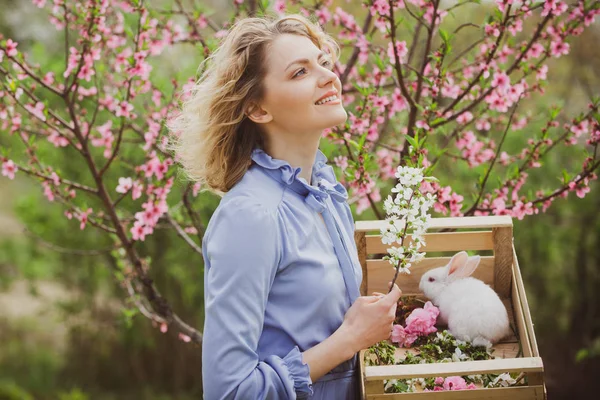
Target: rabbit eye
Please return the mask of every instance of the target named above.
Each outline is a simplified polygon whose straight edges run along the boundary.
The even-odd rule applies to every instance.
[[[435,278],[431,277],[429,277],[428,280],[430,282],[434,282],[435,280]]]

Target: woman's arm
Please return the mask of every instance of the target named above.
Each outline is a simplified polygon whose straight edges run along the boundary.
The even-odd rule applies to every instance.
[[[266,305],[281,257],[281,244],[277,213],[249,198],[235,197],[226,200],[213,216],[203,242],[203,254],[205,262],[204,284],[205,314],[202,349],[202,371],[204,395],[204,400],[304,399],[313,394],[308,365],[302,363],[302,354],[298,346],[288,349],[283,356],[271,355],[260,361],[258,354],[258,344],[263,328]]]
[[[354,344],[351,338],[345,331],[343,325],[329,337],[317,345],[307,350],[302,353],[304,363],[308,364],[310,372],[311,381],[314,382],[342,363],[352,358],[356,352],[354,348]]]

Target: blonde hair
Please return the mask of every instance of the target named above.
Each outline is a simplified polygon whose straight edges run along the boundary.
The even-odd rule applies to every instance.
[[[323,31],[318,24],[300,14],[292,14],[283,16],[249,17],[238,20],[231,28],[216,50],[199,65],[212,61],[210,65],[195,83],[182,105],[181,112],[168,125],[171,135],[170,149],[174,151],[176,160],[180,163],[187,178],[200,183],[203,191],[207,190],[222,196],[240,180],[250,166],[252,150],[256,147],[263,147],[264,143],[260,127],[246,116],[252,105],[260,102],[265,94],[264,81],[267,71],[265,60],[269,47],[277,36],[283,34],[295,34],[307,37],[320,49],[329,53],[334,63],[338,60],[340,49],[335,40]]]

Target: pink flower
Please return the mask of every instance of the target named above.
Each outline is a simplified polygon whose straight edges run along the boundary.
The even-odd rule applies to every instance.
[[[462,377],[458,376],[452,376],[446,378],[443,385],[444,390],[463,390],[467,389],[467,385],[465,380]]]
[[[133,184],[132,179],[131,177],[125,178],[120,176],[119,180],[119,184],[116,189],[116,192],[121,193],[126,193],[132,188]]]
[[[570,49],[570,45],[567,43],[563,41],[557,40],[559,41],[552,41],[550,47],[551,55],[558,58],[562,55],[566,55],[568,54]]]
[[[393,342],[399,343],[402,347],[408,347],[414,343],[418,336],[425,336],[438,330],[434,326],[439,314],[439,309],[433,305],[429,300],[423,308],[415,308],[406,319],[406,328],[400,325],[394,325],[391,336],[392,343]]]
[[[510,86],[510,79],[506,73],[504,72],[498,72],[494,74],[494,77],[492,81],[491,86],[495,88],[498,87],[502,89],[508,89]]]
[[[179,336],[179,339],[187,343],[191,341],[191,338],[188,336],[182,333],[179,333],[178,338]]]
[[[88,216],[92,211],[91,207],[90,209],[89,207],[88,210],[83,212],[80,214],[76,214],[76,218],[80,221],[80,230],[83,230],[85,227],[88,221]]]
[[[17,167],[12,160],[8,160],[2,163],[2,175],[7,177],[12,180],[15,176],[15,172],[19,169]]]
[[[399,60],[400,63],[404,63],[404,58],[408,53],[408,48],[405,41],[395,42],[396,46],[396,50]],[[391,41],[388,44],[387,54],[389,58],[392,63],[395,63],[394,50],[394,48]]]
[[[6,53],[9,57],[13,57],[17,55],[17,48],[18,42],[15,42],[10,39],[8,39],[6,43]]]
[[[126,101],[122,101],[116,109],[115,115],[118,117],[123,116],[127,118],[129,118],[131,114],[130,113],[133,109],[134,108],[132,104],[131,104]]]
[[[135,181],[134,183],[133,181],[132,200],[135,200],[142,196],[143,184],[137,181]]]
[[[423,308],[415,308],[406,319],[406,329],[409,333],[413,333],[424,336],[437,331],[434,325],[439,314],[439,310],[429,300]]]
[[[444,378],[442,377],[439,377],[435,378],[434,384],[437,385],[441,385],[439,386],[443,385],[444,381]]]
[[[402,325],[394,325],[392,330],[391,337],[391,341],[397,343],[403,347],[409,347],[417,339],[418,335],[415,333],[408,333]]]
[[[469,122],[473,119],[473,114],[467,111],[465,112],[460,114],[457,118],[457,122],[461,124],[465,124]]]

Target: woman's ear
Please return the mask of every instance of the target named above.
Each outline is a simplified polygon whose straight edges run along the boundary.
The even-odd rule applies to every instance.
[[[248,118],[254,122],[259,124],[264,123],[268,123],[273,119],[269,112],[258,105],[252,103],[246,110],[245,114],[246,114]]]

